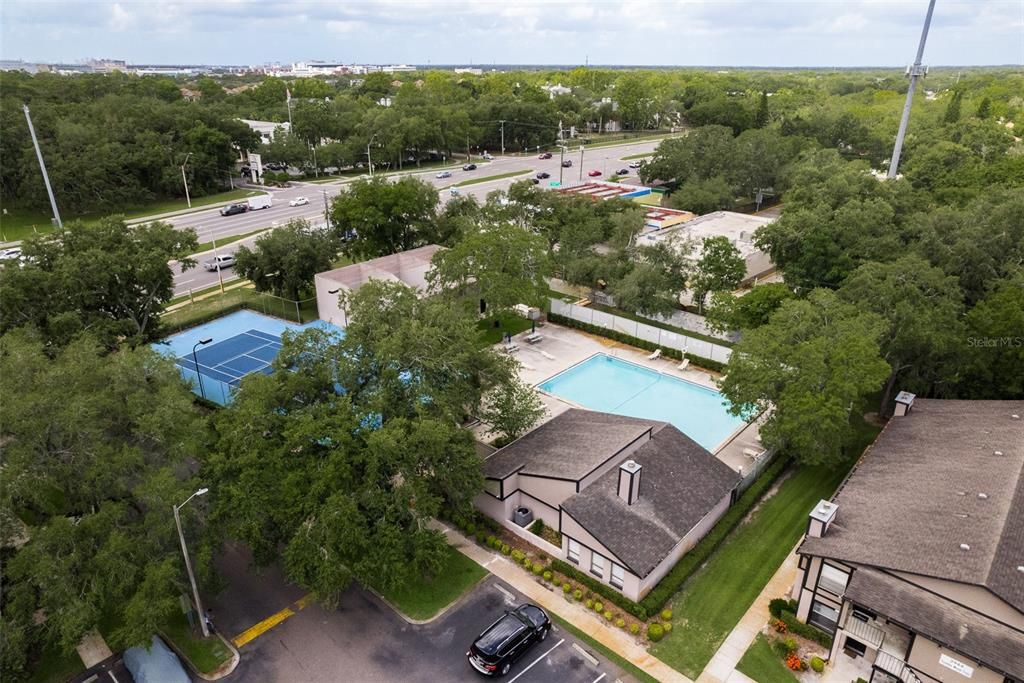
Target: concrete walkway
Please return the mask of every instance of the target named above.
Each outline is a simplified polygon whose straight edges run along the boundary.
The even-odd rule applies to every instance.
[[[96,666],[96,665],[111,657],[113,653],[102,636],[97,630],[93,629],[84,635],[81,641],[76,648],[79,655],[86,669]]]
[[[798,559],[794,551],[790,553],[748,610],[734,628],[697,679],[698,683],[744,683],[750,679],[734,669],[769,619],[768,605],[771,599],[787,595],[796,578]]]
[[[570,602],[530,577],[519,567],[503,556],[490,552],[469,540],[457,531],[439,522],[433,522],[432,526],[442,531],[452,546],[525,595],[534,603],[569,622],[599,643],[613,651],[647,674],[664,683],[693,683],[689,679],[652,655],[630,635],[616,627],[608,625],[580,604]]]

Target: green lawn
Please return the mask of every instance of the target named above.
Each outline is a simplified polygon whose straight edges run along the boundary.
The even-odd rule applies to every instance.
[[[214,671],[231,658],[232,654],[220,638],[214,636],[204,639],[193,631],[189,624],[185,614],[177,612],[174,618],[164,625],[163,632],[174,644],[192,663],[201,673],[208,674]]]
[[[521,175],[525,175],[534,172],[532,170],[521,171],[514,171],[495,175],[469,179],[454,184],[453,187],[460,187],[478,184],[502,179]]]
[[[217,241],[217,248],[219,248],[263,232],[268,228],[261,228],[250,232],[225,237]],[[200,243],[197,248],[195,253],[200,253],[214,249],[213,241],[209,242]]]
[[[650,152],[648,153],[642,153],[629,155],[621,157],[622,160],[626,160],[643,159],[653,156],[655,152]]]
[[[39,656],[38,666],[33,670],[31,675],[25,679],[28,683],[65,683],[70,680],[85,669],[83,662],[75,650],[66,653],[51,647],[44,650]]]
[[[697,678],[732,629],[750,606],[804,532],[808,513],[819,500],[830,498],[858,456],[877,434],[878,428],[864,423],[859,417],[854,420],[858,440],[847,451],[856,455],[835,469],[802,466],[782,484],[778,492],[764,502],[752,519],[739,527],[711,557],[705,566],[690,580],[669,604],[675,615],[676,626],[666,638],[651,649],[653,654],[691,678]]]
[[[412,583],[398,590],[388,591],[380,591],[384,598],[409,618],[420,620],[429,619],[460,597],[480,581],[488,573],[482,567],[449,545],[447,557],[441,570],[434,579]]]
[[[646,195],[634,198],[635,202],[643,205],[661,207],[662,195],[657,193],[653,193]]]
[[[737,666],[737,670],[759,683],[793,683],[798,680],[775,652],[772,651],[769,641],[764,635],[759,633],[754,642],[746,652]]]
[[[496,317],[489,317],[478,322],[477,327],[481,332],[481,344],[489,346],[500,342],[504,334],[509,333],[515,335],[532,328],[532,321],[513,313],[504,313]],[[500,328],[494,325],[496,319],[500,324]]]
[[[129,220],[163,213],[178,212],[184,213],[197,210],[210,205],[258,195],[263,193],[251,190],[238,189],[195,198],[193,198],[191,210],[184,199],[165,200],[108,212],[76,215],[62,213],[62,218],[65,222],[73,220],[96,220],[104,216],[117,213],[123,215]],[[54,231],[49,212],[40,212],[8,207],[8,214],[0,217],[0,239],[7,241],[21,240],[35,233],[43,234]]]
[[[238,287],[172,311],[163,313],[159,319],[169,333],[174,333],[244,308],[295,322],[305,323],[317,319],[318,315],[315,298],[302,301],[297,312],[294,302],[259,293],[250,287]]]
[[[548,615],[561,627],[583,642],[589,647],[611,661],[638,681],[645,683],[659,683],[656,679],[640,669],[627,660],[598,642],[588,635],[554,613]]]

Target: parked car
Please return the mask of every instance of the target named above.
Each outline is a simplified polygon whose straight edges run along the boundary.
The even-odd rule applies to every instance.
[[[640,168],[643,164],[643,162],[641,161],[634,161],[629,164],[629,168],[636,169]]]
[[[438,179],[441,179],[448,178],[452,177],[452,173],[449,171],[444,171],[437,173],[435,177]]]
[[[463,171],[472,171],[477,169],[477,168],[476,164],[469,163],[471,164],[464,165],[462,168]]]
[[[188,683],[192,680],[187,673],[176,655],[159,637],[154,635],[149,646],[138,646],[127,649],[123,656],[123,662],[131,677],[137,683]],[[91,680],[97,677],[93,676]]]
[[[540,180],[536,178],[530,178],[529,180],[532,184],[537,185],[540,183]]]
[[[219,255],[203,263],[205,270],[209,272],[215,272],[235,265],[235,256],[231,254],[226,255]]]
[[[485,160],[493,160],[493,156],[486,152],[485,151],[481,157]]]
[[[573,163],[572,160],[564,160],[562,163],[562,167],[572,167]]]
[[[546,639],[551,629],[551,623],[549,617],[541,608],[531,604],[525,604],[513,610],[508,611],[480,634],[471,646],[467,654],[468,661],[475,670],[487,676],[502,676],[508,673],[513,662],[519,658],[535,644]]]
[[[629,169],[623,168],[617,171],[618,176],[619,175],[628,175],[629,173]]]
[[[537,179],[546,179],[551,177],[550,173],[545,172],[541,172],[536,174]]]
[[[543,152],[545,153],[540,154],[538,158],[541,159],[551,159],[552,157],[552,153],[548,152]]]
[[[589,177],[598,177],[602,175],[601,171],[594,169],[596,170],[591,170],[588,174]]]
[[[237,204],[232,204],[221,208],[219,213],[223,216],[230,216],[245,213],[249,208],[248,204],[244,203]]]
[[[309,201],[307,197],[301,196],[293,199],[289,201],[289,206],[294,207],[308,205]]]
[[[19,260],[22,256],[22,247],[12,247],[0,251],[0,260]]]

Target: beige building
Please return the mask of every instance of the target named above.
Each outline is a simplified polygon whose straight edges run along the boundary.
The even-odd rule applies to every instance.
[[[489,456],[484,461],[485,491],[474,502],[481,511],[537,545],[545,545],[522,528],[535,518],[561,533],[561,548],[551,546],[551,553],[635,600],[643,598],[695,543],[708,532],[732,504],[741,477],[705,449],[667,423],[572,408]]]
[[[806,536],[798,551],[800,569],[792,593],[798,601],[798,618],[835,636],[829,660],[836,669],[856,667],[859,676],[872,682],[1019,683],[1024,680],[1024,401],[923,400],[903,391],[897,398],[896,414],[830,501],[821,501],[810,514]]]
[[[347,314],[340,305],[339,298],[342,292],[354,291],[370,280],[379,280],[402,283],[424,294],[428,285],[426,277],[431,268],[432,255],[445,247],[438,245],[428,245],[418,248],[370,260],[317,274],[314,278],[318,310],[320,318],[340,327],[346,327],[348,321]]]

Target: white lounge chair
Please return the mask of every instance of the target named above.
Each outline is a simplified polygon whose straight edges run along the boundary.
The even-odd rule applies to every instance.
[[[663,351],[659,348],[652,353],[648,356],[648,360],[656,360],[660,358]]]
[[[682,371],[687,369],[690,363],[690,361],[688,358],[684,358],[680,364],[677,367],[678,370]]]
[[[744,456],[748,457],[752,459],[756,459],[760,454],[760,451],[748,448],[744,448],[742,452]]]

